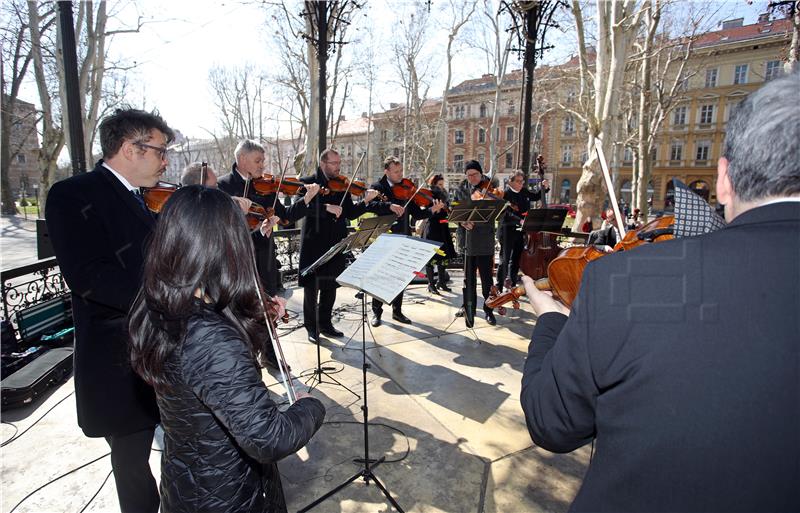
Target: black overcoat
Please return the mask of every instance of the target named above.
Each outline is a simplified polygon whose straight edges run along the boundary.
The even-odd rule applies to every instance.
[[[153,390],[133,372],[129,360],[126,321],[127,312],[140,286],[146,243],[154,227],[155,218],[143,209],[129,190],[107,169],[99,162],[92,171],[55,183],[49,192],[45,212],[48,229],[60,268],[72,294],[73,314],[76,329],[74,363],[75,371],[75,388],[78,423],[88,437],[126,434],[152,427],[160,421]]]
[[[345,192],[331,192],[327,195],[317,194],[309,204],[306,216],[301,230],[300,267],[301,272],[313,263],[334,245],[346,237],[348,233],[348,220],[356,219],[369,210],[363,201],[354,204],[349,192],[342,205],[343,213],[338,219],[326,210],[325,205],[329,204],[340,205],[344,196]],[[339,254],[312,274],[304,278],[299,276],[299,284],[303,286],[312,284],[315,278],[321,288],[334,288],[339,286],[334,279],[346,269],[346,261],[343,255]],[[322,187],[327,187],[328,181],[321,169],[317,168],[316,174],[300,178],[304,184],[318,183]]]
[[[449,226],[447,220],[449,213],[446,208],[440,211],[432,214],[428,220],[422,233],[423,238],[443,243],[440,249],[446,254],[442,257],[437,253],[433,258],[434,261],[446,260],[457,256],[455,251]],[[449,206],[449,200],[447,192],[433,185],[431,191],[435,199],[442,201],[447,206]]]
[[[530,432],[537,445],[553,452],[569,452],[596,439],[594,455],[571,511],[800,511],[800,315],[800,264],[800,202],[782,202],[745,211],[724,228],[709,234],[647,245],[603,257],[587,265],[570,317],[553,312],[540,316],[534,330],[522,382],[522,405]]]

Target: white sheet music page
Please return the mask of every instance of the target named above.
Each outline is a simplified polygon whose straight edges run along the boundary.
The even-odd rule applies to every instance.
[[[386,303],[390,303],[399,293],[405,289],[415,276],[416,272],[420,271],[436,252],[441,243],[403,235],[382,234],[336,279],[341,284],[362,290]]]

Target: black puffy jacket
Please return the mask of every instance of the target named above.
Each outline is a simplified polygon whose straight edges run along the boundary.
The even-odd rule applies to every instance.
[[[197,314],[189,319],[185,343],[166,361],[165,369],[173,385],[170,391],[156,395],[165,434],[161,481],[161,511],[165,513],[186,512],[285,512],[286,508],[276,462],[303,447],[323,423],[325,411],[323,405],[315,398],[302,398],[282,413],[270,398],[254,360],[241,336],[224,318],[208,307],[199,307]]]

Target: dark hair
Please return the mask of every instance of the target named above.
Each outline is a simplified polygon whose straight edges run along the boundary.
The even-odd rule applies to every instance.
[[[428,185],[432,186],[436,184],[439,180],[444,180],[444,176],[441,174],[435,174],[429,179],[428,184]]]
[[[185,167],[182,173],[180,180],[181,185],[185,186],[192,185],[205,185],[205,183],[200,184],[201,176],[203,174],[203,181],[208,182],[208,176],[207,172],[210,171],[215,172],[212,166],[203,162],[193,162]],[[204,164],[207,168],[203,171]]]
[[[471,160],[467,161],[464,167],[464,171],[465,175],[469,170],[477,170],[482,173],[483,173],[482,167],[479,161],[475,160]]]
[[[332,148],[330,148],[323,150],[320,154],[320,155],[319,159],[321,163],[322,161],[327,162],[328,160],[329,155],[340,155],[338,151]]]
[[[788,196],[800,193],[800,165],[797,157],[800,146],[800,110],[797,105],[798,92],[800,88],[800,72],[794,72],[788,76],[770,81],[751,94],[734,109],[729,120],[722,154],[728,161],[728,174],[736,194],[742,201],[756,201],[763,198]]]
[[[132,368],[148,383],[158,391],[170,390],[170,379],[165,371],[165,362],[183,343],[189,318],[202,307],[195,293],[198,289],[205,295],[208,307],[212,308],[236,329],[249,346],[252,356],[256,360],[267,336],[259,297],[253,247],[242,212],[229,196],[221,191],[194,185],[179,188],[165,204],[146,255],[142,285],[131,309],[129,323]]]
[[[114,157],[126,139],[133,139],[139,142],[147,142],[150,138],[150,131],[154,129],[162,132],[167,138],[167,143],[173,142],[175,136],[173,131],[156,111],[151,113],[136,109],[129,108],[125,109],[117,109],[114,114],[103,119],[99,126],[101,148],[104,158]]]

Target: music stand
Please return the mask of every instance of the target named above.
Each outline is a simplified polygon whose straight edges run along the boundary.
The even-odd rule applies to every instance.
[[[375,246],[364,252],[356,262],[337,278],[338,283],[356,288],[360,294],[362,310],[362,355],[363,403],[364,457],[353,460],[364,467],[347,480],[299,511],[301,513],[308,511],[361,477],[368,486],[371,479],[396,510],[402,513],[404,511],[383,484],[374,475],[373,470],[385,461],[385,455],[375,460],[369,458],[367,371],[370,367],[366,360],[367,294],[371,295],[385,301],[405,288],[413,277],[412,269],[417,269],[432,257],[435,250],[440,244],[433,241],[424,241],[411,237],[399,235],[386,235]],[[385,270],[389,280],[378,285],[374,278],[377,272]],[[390,285],[381,288],[386,282]]]
[[[539,209],[532,209],[527,212],[524,222],[521,229],[526,232],[535,231],[546,232],[561,235],[565,235],[562,227],[568,211],[563,208],[543,208]]]
[[[507,206],[505,201],[499,200],[467,200],[452,204],[450,214],[448,217],[448,222],[460,223],[470,222],[476,224],[494,223],[499,215]],[[467,291],[468,287],[462,287],[462,296],[464,303],[464,314],[465,322],[468,328],[474,327],[474,311],[476,307],[473,302],[473,295],[471,290]],[[465,254],[465,281],[471,285],[475,279],[474,270],[467,270],[467,258]],[[477,282],[474,287],[477,288]]]

